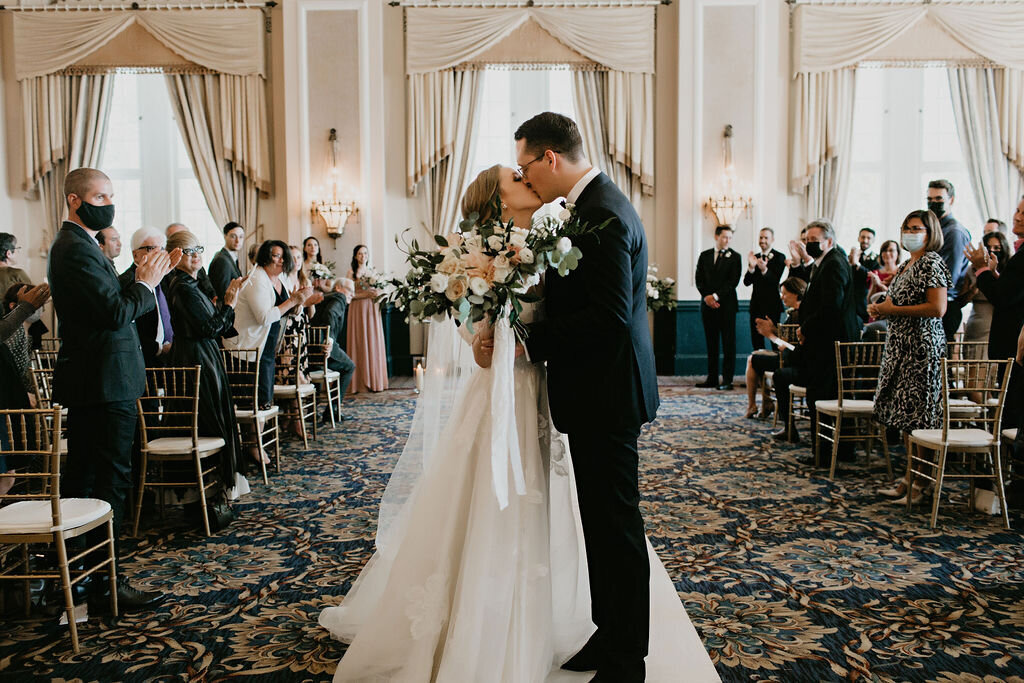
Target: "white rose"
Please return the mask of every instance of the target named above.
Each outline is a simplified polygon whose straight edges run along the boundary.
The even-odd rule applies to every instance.
[[[490,286],[484,278],[476,276],[470,279],[469,286],[470,290],[475,294],[479,296],[483,296],[490,290]]]
[[[575,204],[573,203],[568,202],[564,205],[566,210],[573,211],[575,208]]]
[[[533,273],[527,277],[524,284],[527,289],[534,286],[538,285],[540,282],[540,273]]]
[[[523,247],[519,252],[519,258],[522,263],[527,264],[531,264],[535,261],[535,256],[531,249],[527,247]]]
[[[512,235],[510,239],[510,246],[517,248],[522,248],[526,246],[526,238],[524,234],[516,232]]]
[[[569,221],[572,216],[571,210],[564,208],[558,212],[558,217],[559,221],[564,222],[562,223]]]
[[[494,250],[501,250],[504,246],[504,241],[502,237],[496,234],[491,236],[487,239],[487,243],[490,248]]]
[[[430,286],[432,291],[436,293],[442,293],[447,290],[449,282],[449,277],[443,273],[437,272],[432,275],[430,279]]]
[[[556,243],[556,248],[560,254],[565,254],[569,252],[572,248],[572,244],[571,240],[567,237],[562,236]]]
[[[659,294],[658,290],[654,289],[650,294],[650,297],[655,300],[659,299]]]
[[[481,236],[477,233],[472,233],[465,238],[465,244],[470,247],[478,248],[482,247],[482,243]]]
[[[675,282],[673,278],[666,278],[665,281],[670,286],[674,284]]]

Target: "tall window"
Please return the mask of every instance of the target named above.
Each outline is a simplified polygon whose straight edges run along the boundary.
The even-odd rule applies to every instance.
[[[163,229],[172,222],[184,223],[206,247],[206,261],[223,245],[222,233],[209,211],[194,173],[177,124],[164,76],[155,74],[118,74],[116,78],[105,145],[100,166],[113,180],[116,210],[115,223],[123,242],[122,253],[115,263],[120,272],[132,264],[130,242],[132,234],[139,228],[145,226]]]
[[[840,242],[847,248],[855,244],[858,230],[868,225],[878,232],[876,244],[887,238],[897,239],[901,220],[912,210],[924,208],[928,181],[944,177],[952,182],[957,193],[952,212],[976,239],[980,235],[981,221],[957,133],[947,75],[945,68],[891,69],[868,69],[858,70],[857,77],[851,172],[838,225]]]

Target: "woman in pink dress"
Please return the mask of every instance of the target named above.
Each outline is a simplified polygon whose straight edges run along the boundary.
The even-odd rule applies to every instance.
[[[380,308],[374,300],[380,293],[367,278],[371,271],[368,266],[368,248],[364,245],[357,245],[354,250],[350,269],[347,276],[355,282],[355,295],[350,305],[348,314],[347,351],[356,366],[349,393],[386,390],[388,386],[386,352]]]

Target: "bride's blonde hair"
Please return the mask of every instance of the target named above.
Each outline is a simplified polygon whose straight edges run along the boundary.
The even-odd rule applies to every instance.
[[[502,167],[499,163],[480,173],[468,186],[463,198],[461,206],[463,219],[467,219],[475,212],[478,216],[478,222],[482,223],[495,219],[500,219],[500,215],[493,215],[498,204],[500,173]]]

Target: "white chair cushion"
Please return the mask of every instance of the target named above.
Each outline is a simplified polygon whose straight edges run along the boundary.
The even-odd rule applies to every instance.
[[[148,442],[148,452],[156,454],[166,454],[170,455],[187,454],[192,450],[192,439],[188,437],[162,437]],[[197,442],[198,450],[202,453],[217,450],[225,446],[224,438],[217,437],[209,437],[199,436]]]
[[[72,498],[60,500],[62,525],[54,528],[50,500],[19,501],[0,509],[0,534],[28,534],[53,532],[73,529],[95,521],[112,510],[108,502],[98,499]]]
[[[237,419],[243,419],[247,420],[258,419],[263,419],[278,414],[280,410],[278,406],[273,405],[269,408],[256,411],[250,410],[242,410],[236,409],[235,413]]]
[[[295,385],[274,385],[274,396],[280,396],[287,397],[297,395],[304,396],[315,392],[315,385],[311,384],[304,384],[299,386],[297,391]]]
[[[1016,440],[1018,432],[1018,428],[1010,428],[1002,430],[1002,436],[1004,440],[1012,441]]]
[[[872,414],[874,409],[874,402],[870,400],[852,399],[844,399],[841,410],[845,414]],[[821,412],[831,415],[837,414],[840,409],[838,400],[819,400],[815,402],[816,409]]]
[[[806,396],[807,388],[802,386],[796,385],[790,385],[790,391],[791,395],[796,396]]]
[[[317,382],[323,381],[325,379],[333,379],[340,378],[340,373],[332,370],[325,371],[314,371],[309,373],[309,378]]]
[[[983,448],[991,445],[994,440],[993,435],[983,429],[950,429],[948,433],[948,443],[951,450],[960,447],[974,447]],[[912,430],[911,440],[928,446],[937,447],[942,447],[942,429],[927,429],[925,430]]]

